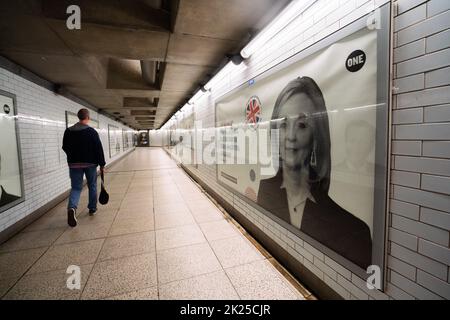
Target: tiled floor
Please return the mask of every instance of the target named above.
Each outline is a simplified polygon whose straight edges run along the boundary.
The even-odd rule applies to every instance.
[[[302,295],[291,285],[235,226],[225,219],[222,213],[172,160],[159,148],[145,148],[131,153],[108,171],[106,185],[111,197],[108,206],[101,206],[96,216],[90,217],[85,209],[79,209],[79,226],[73,229],[66,226],[66,202],[61,203],[12,239],[0,246],[0,297],[6,299],[303,299]],[[81,290],[68,290],[66,283],[69,276],[66,272],[70,264],[81,267]],[[80,208],[87,206],[87,190],[83,190]]]

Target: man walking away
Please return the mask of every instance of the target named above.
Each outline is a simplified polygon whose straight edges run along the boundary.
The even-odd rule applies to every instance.
[[[80,197],[83,185],[83,176],[86,175],[89,192],[89,202],[88,207],[90,215],[94,215],[97,210],[97,166],[100,166],[100,170],[104,171],[105,162],[102,144],[97,131],[88,125],[90,118],[88,109],[80,109],[77,115],[80,121],[73,126],[66,129],[64,135],[62,149],[66,152],[69,169],[71,182],[71,189],[68,206],[68,222],[69,226],[74,227],[77,225],[76,212]]]

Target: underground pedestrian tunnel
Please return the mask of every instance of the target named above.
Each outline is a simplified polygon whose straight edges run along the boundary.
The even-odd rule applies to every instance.
[[[290,300],[294,303],[306,303],[310,300],[446,300],[450,298],[450,76],[450,6],[447,0],[340,0],[137,0],[133,1],[79,0],[0,1],[0,299],[4,300],[78,299],[165,300]],[[67,155],[62,148],[65,132],[82,120],[76,115],[81,108],[89,110],[89,130],[97,132],[106,162],[104,187],[110,199],[93,214],[88,210],[88,187],[83,186],[74,226],[68,226],[68,199],[71,188]],[[97,178],[97,190],[101,191],[101,179]]]

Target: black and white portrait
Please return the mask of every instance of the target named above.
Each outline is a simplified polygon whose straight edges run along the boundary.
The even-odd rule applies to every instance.
[[[378,257],[382,252],[384,232],[379,226],[384,223],[383,204],[386,198],[386,187],[383,180],[387,173],[385,154],[387,127],[379,120],[386,115],[386,102],[380,93],[384,89],[378,87],[379,69],[381,65],[377,54],[378,38],[377,31],[364,28],[348,35],[310,54],[289,59],[263,74],[216,99],[216,127],[228,135],[220,140],[232,147],[223,149],[230,153],[223,162],[217,164],[217,178],[220,184],[237,195],[278,224],[330,257],[356,271],[366,270],[368,266],[382,262]],[[365,53],[365,63],[357,70],[348,70],[345,63],[353,52]],[[236,141],[254,141],[245,145],[232,146],[234,131],[227,128],[243,128],[247,136]],[[245,150],[245,162],[238,165],[232,163],[234,159],[239,157],[238,150]],[[258,162],[249,161],[250,150],[256,150]]]
[[[16,120],[17,122],[13,95],[6,93],[0,92],[0,171],[0,212],[4,211],[12,207],[23,200],[22,173],[21,175],[20,154],[17,141],[18,137],[16,127]]]
[[[360,266],[365,267],[371,265],[371,251],[372,245],[370,229],[367,224],[338,205],[328,195],[330,183],[331,165],[331,159],[330,152],[331,148],[329,122],[325,101],[321,90],[313,79],[306,77],[300,77],[288,83],[279,95],[274,107],[272,117],[272,126],[279,130],[279,140],[280,168],[275,177],[260,181],[257,203],[261,206],[351,261]]]

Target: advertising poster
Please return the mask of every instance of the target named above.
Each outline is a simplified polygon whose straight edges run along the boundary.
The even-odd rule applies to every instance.
[[[138,145],[138,138],[137,133],[132,133],[133,145],[135,147],[139,146]]]
[[[16,115],[15,100],[14,96],[6,92],[0,91],[0,213],[16,205],[24,199],[23,180],[21,166],[20,154],[16,120]]]
[[[176,154],[181,162],[187,164],[195,164],[195,153],[194,146],[195,148],[194,116],[194,112],[188,113],[190,114],[185,114],[179,119],[177,128],[176,133],[177,131],[178,142],[176,145]]]
[[[122,137],[123,149],[124,151],[127,150],[132,147],[132,133],[131,131],[122,129]]]
[[[109,124],[108,127],[108,134],[109,148],[110,158],[114,157],[115,156],[120,153],[121,149],[120,144],[120,138],[122,134],[122,130],[117,127]]]
[[[374,233],[375,172],[377,166],[385,167],[385,163],[376,163],[377,113],[380,109],[387,109],[387,101],[379,104],[377,83],[378,49],[377,30],[363,28],[316,52],[244,85],[216,101],[216,127],[223,133],[219,155],[224,164],[217,164],[217,177],[219,182],[272,215],[283,224],[314,243],[326,248],[364,270],[371,264]],[[260,155],[262,146],[270,152],[273,145],[277,145],[270,155],[272,159],[268,169],[258,162],[248,161],[251,156]],[[244,148],[238,142],[239,129],[247,130],[248,142]],[[267,144],[260,144],[263,137],[267,137]],[[238,164],[244,160],[245,164]]]

